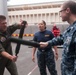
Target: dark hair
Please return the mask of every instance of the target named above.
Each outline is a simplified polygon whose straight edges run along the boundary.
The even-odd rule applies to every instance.
[[[42,21],[45,26],[45,30],[46,28],[46,23],[43,19]]]
[[[68,1],[64,3],[63,6],[65,9],[68,8],[70,8],[72,14],[76,14],[76,2],[72,1]]]
[[[0,15],[0,21],[5,20],[6,20],[6,17],[4,15]]]

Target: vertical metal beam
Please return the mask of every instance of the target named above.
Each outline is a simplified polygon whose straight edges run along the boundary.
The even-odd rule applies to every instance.
[[[7,0],[0,0],[0,15],[5,15],[8,19],[8,13],[7,10],[8,12],[7,7]]]

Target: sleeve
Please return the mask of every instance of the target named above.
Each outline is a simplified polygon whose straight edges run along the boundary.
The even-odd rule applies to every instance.
[[[34,41],[38,42],[37,41],[37,37],[35,33],[33,40]]]
[[[73,35],[72,40],[73,43],[76,44],[76,31]]]
[[[5,50],[0,42],[0,53]]]
[[[74,39],[75,45],[75,52],[76,50],[76,35],[75,37],[75,41]]]
[[[76,35],[74,41],[75,43],[76,45]]]
[[[73,33],[72,41],[73,45],[75,48],[75,56],[76,54],[76,30],[74,34]]]
[[[50,36],[50,38],[53,39],[54,37],[53,33],[51,31]]]
[[[62,45],[63,43],[63,36],[61,35],[57,37],[54,37],[52,40],[48,41],[49,45],[53,46]]]
[[[17,30],[18,29],[20,29],[19,25],[15,23],[15,24],[12,25],[7,27],[7,31],[8,29],[10,31],[10,35],[11,34]]]

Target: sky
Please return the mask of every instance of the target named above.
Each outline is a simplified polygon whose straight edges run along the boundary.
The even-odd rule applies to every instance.
[[[63,0],[9,0],[8,3],[8,5],[16,5],[27,4],[38,3],[47,2],[51,2],[55,1],[53,2],[58,1],[65,1]]]

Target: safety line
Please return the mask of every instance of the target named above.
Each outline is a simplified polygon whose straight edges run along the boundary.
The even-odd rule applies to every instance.
[[[37,65],[26,75],[31,75],[35,70],[38,66]]]

